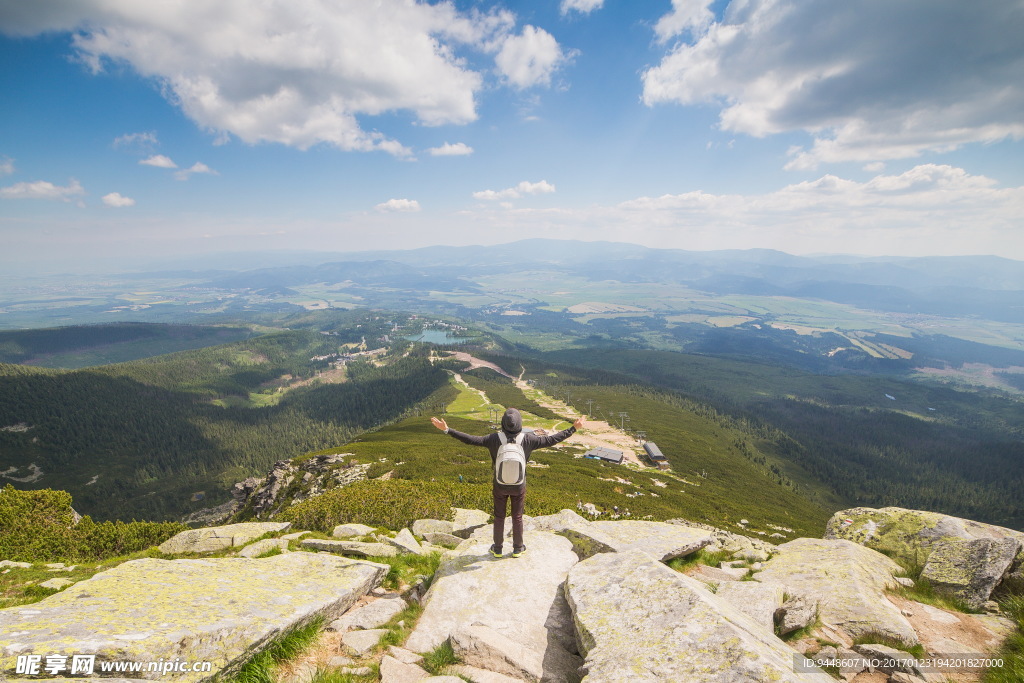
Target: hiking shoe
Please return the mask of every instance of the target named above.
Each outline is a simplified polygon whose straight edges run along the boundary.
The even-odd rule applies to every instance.
[[[523,555],[526,551],[526,546],[525,545],[521,546],[518,546],[513,549],[512,557],[517,558]]]
[[[502,549],[498,546],[493,545],[488,549],[491,555],[496,558],[502,558]]]

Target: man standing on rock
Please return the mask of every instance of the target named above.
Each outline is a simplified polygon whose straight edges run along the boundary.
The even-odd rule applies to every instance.
[[[583,416],[579,417],[570,428],[551,435],[541,436],[522,430],[522,416],[516,408],[508,408],[501,419],[501,431],[481,436],[470,435],[449,428],[445,420],[434,417],[430,418],[434,426],[465,444],[488,447],[492,459],[494,515],[493,544],[489,550],[494,557],[501,557],[506,513],[506,502],[511,501],[513,537],[513,557],[519,557],[527,550],[523,540],[523,515],[525,504],[525,463],[529,461],[532,451],[557,444],[575,433],[583,424]],[[502,479],[509,481],[510,473],[512,477],[511,483],[503,483]],[[521,466],[517,464],[518,457],[522,457]]]

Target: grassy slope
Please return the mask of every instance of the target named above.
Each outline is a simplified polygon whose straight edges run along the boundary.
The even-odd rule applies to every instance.
[[[649,467],[639,470],[572,457],[586,450],[569,441],[554,448],[535,452],[533,460],[542,467],[531,467],[528,476],[527,515],[539,515],[576,507],[579,502],[589,502],[610,514],[614,505],[635,518],[668,519],[681,517],[737,530],[740,518],[750,520],[749,528],[771,534],[773,525],[794,530],[783,533],[787,539],[800,535],[820,536],[830,511],[812,503],[791,488],[779,484],[770,472],[743,456],[733,445],[740,435],[708,419],[653,399],[630,398],[632,409],[649,424],[666,453],[671,453],[678,471],[664,474]],[[376,473],[391,472],[390,480],[377,479],[332,491],[293,507],[284,517],[327,531],[335,524],[348,520],[397,528],[426,513],[447,516],[449,506],[490,508],[491,461],[485,449],[467,446],[436,431],[424,414],[376,431],[332,452],[352,453],[359,461],[380,463]],[[489,430],[485,420],[466,418],[446,413],[449,425],[461,431],[482,434]],[[472,415],[480,401],[466,389],[452,406]],[[555,425],[526,415],[527,423],[550,428]],[[708,478],[693,474],[706,469]]]

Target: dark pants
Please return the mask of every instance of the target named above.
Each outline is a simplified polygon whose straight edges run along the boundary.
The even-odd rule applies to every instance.
[[[494,545],[500,548],[503,543],[506,512],[506,500],[511,501],[511,509],[513,533],[513,547],[523,547],[523,515],[525,504],[525,491],[520,494],[504,494],[493,490],[494,512],[494,518],[493,537]]]

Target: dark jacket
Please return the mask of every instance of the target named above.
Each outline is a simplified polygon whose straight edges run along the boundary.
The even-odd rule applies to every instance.
[[[454,438],[466,444],[487,447],[490,453],[492,461],[492,483],[494,491],[502,494],[517,495],[523,493],[526,487],[525,482],[518,486],[510,486],[498,484],[494,479],[495,475],[494,466],[501,442],[497,432],[481,436],[472,435],[449,429],[447,433]],[[577,431],[574,426],[547,436],[538,436],[530,432],[526,433],[522,443],[526,459],[529,462],[533,450],[554,445],[566,439]],[[515,409],[508,409],[502,421],[502,426],[507,438],[511,441],[521,430],[521,419],[517,410],[511,415]]]

